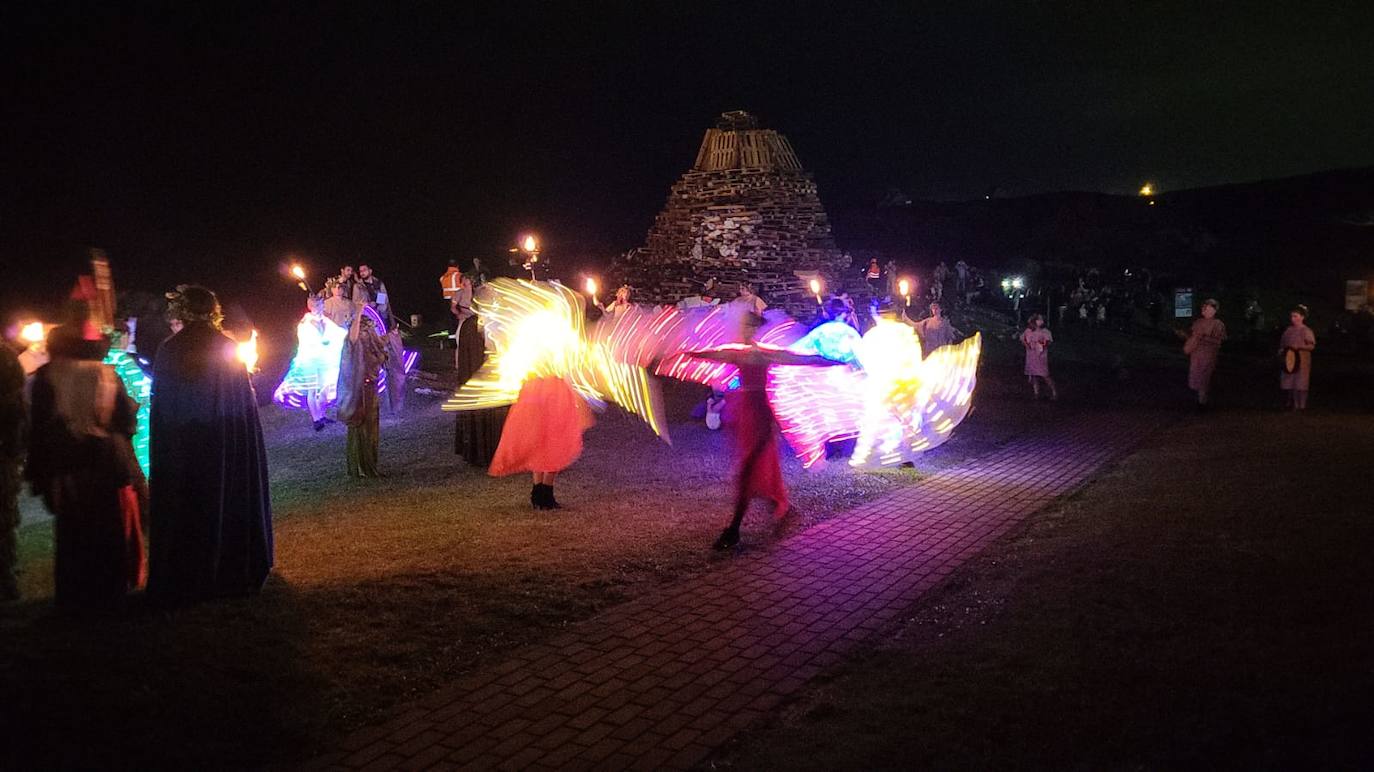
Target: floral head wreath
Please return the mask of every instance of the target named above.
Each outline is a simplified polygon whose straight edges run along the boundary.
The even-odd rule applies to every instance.
[[[224,318],[219,301],[213,292],[198,285],[183,285],[177,285],[176,290],[165,294],[168,304],[168,317],[186,322],[206,322],[219,329]]]

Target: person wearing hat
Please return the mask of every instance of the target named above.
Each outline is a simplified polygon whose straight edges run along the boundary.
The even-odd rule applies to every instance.
[[[212,598],[256,593],[262,587],[273,564],[273,528],[266,451],[253,387],[243,363],[237,358],[237,342],[221,330],[223,316],[217,295],[202,286],[182,285],[168,295],[169,316],[181,323],[181,330],[162,344],[155,359],[151,408],[150,461],[151,467],[148,595],[154,602],[167,605]]]
[[[1223,322],[1215,317],[1220,307],[1216,299],[1206,299],[1202,305],[1201,316],[1193,321],[1189,335],[1184,345],[1184,351],[1189,357],[1188,387],[1196,392],[1199,408],[1205,408],[1209,401],[1210,387],[1217,361],[1220,346],[1227,338],[1226,328]]]
[[[85,300],[72,300],[65,339],[50,351],[51,360],[35,372],[31,386],[30,429],[25,475],[33,491],[54,516],[55,532],[54,569],[55,596],[59,608],[85,610],[117,606],[129,591],[139,586],[146,574],[141,519],[147,488],[130,440],[137,430],[137,403],[129,397],[113,367],[102,363],[108,341],[88,319],[90,312]]]
[[[1280,376],[1280,388],[1288,392],[1287,405],[1295,410],[1306,410],[1311,368],[1311,353],[1315,346],[1315,337],[1313,332],[1305,323],[1309,312],[1307,306],[1299,304],[1290,311],[1290,326],[1283,332],[1279,346],[1279,354],[1283,360],[1283,367]]]

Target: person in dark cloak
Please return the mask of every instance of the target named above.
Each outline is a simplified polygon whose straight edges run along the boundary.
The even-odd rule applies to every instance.
[[[380,428],[379,418],[380,398],[377,392],[378,375],[388,358],[388,349],[374,322],[363,310],[367,302],[361,292],[355,295],[355,315],[342,351],[337,389],[337,419],[347,425],[347,474],[352,477],[373,478],[381,477],[378,467]]]
[[[35,493],[54,516],[55,538],[54,573],[57,605],[66,609],[100,609],[118,605],[128,592],[138,587],[146,576],[141,517],[147,497],[147,486],[130,442],[137,429],[137,403],[129,397],[113,368],[102,363],[104,352],[95,353],[102,338],[91,325],[82,336],[85,347],[77,345],[72,328],[64,330],[50,362],[36,371],[31,386],[31,429],[25,475]]]
[[[465,460],[468,465],[476,467],[489,467],[494,456],[502,434],[509,407],[499,407],[456,412],[454,452]],[[485,337],[480,325],[480,321],[469,297],[469,306],[465,308],[455,305],[452,313],[461,320],[457,338],[457,349],[455,363],[457,380],[454,391],[461,387],[480,370],[485,361]]]
[[[24,392],[25,376],[16,351],[7,340],[0,340],[0,604],[20,598],[17,576],[17,531],[20,521],[18,495],[21,485],[21,463],[23,459],[27,419]]]
[[[222,313],[216,294],[200,286],[183,285],[168,295],[169,314],[182,328],[161,346],[154,366],[150,450],[151,506],[149,595],[155,602],[174,603],[255,593],[261,589],[273,565],[274,545],[267,459],[254,391],[244,364],[237,359],[237,343],[221,331]]]

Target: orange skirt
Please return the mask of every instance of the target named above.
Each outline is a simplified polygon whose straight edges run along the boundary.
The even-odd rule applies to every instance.
[[[545,377],[524,382],[516,402],[509,411],[489,472],[493,476],[503,476],[523,472],[553,473],[564,470],[580,456],[583,446],[582,433],[594,424],[593,416],[584,399],[561,378]]]

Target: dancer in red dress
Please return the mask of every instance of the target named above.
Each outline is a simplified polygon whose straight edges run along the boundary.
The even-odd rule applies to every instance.
[[[773,501],[775,518],[783,518],[791,508],[781,469],[773,415],[766,392],[768,369],[775,365],[826,366],[842,364],[822,357],[796,354],[788,351],[761,348],[754,344],[754,336],[764,320],[760,315],[747,313],[743,321],[744,348],[696,352],[692,356],[733,364],[738,368],[739,388],[726,394],[725,419],[732,430],[736,455],[736,484],[733,519],[714,543],[714,549],[721,550],[737,545],[740,538],[739,529],[750,502],[755,496]]]
[[[490,476],[503,476],[527,471],[533,473],[532,504],[536,509],[560,509],[561,505],[554,498],[553,486],[557,473],[567,468],[580,456],[583,447],[582,434],[595,423],[586,401],[562,377],[546,376],[525,381],[506,419],[499,443],[489,468]]]

